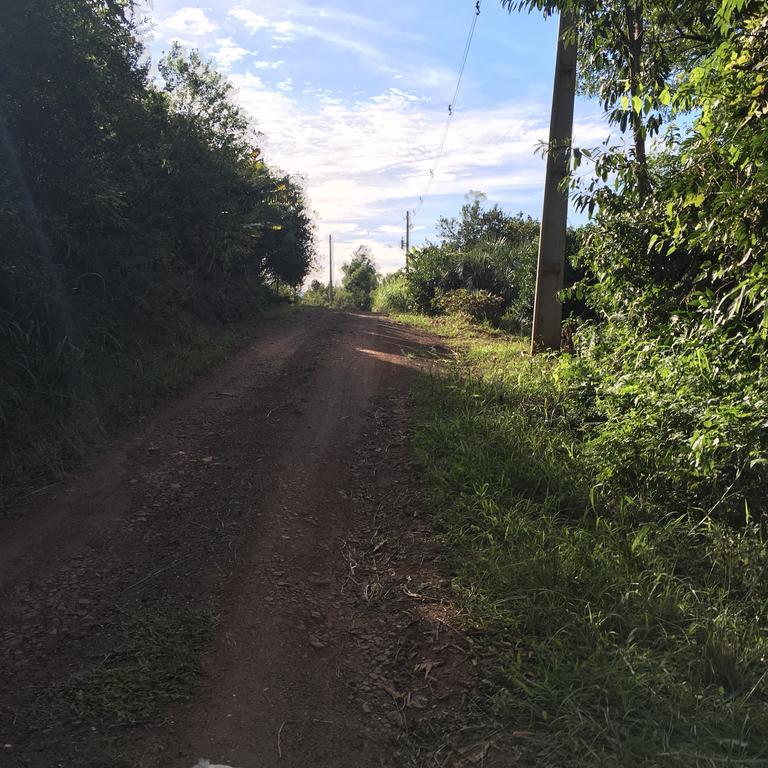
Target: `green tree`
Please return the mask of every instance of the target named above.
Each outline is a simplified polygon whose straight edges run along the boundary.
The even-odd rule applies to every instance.
[[[32,417],[62,424],[89,397],[87,373],[97,356],[141,347],[146,338],[171,335],[182,314],[195,311],[202,318],[226,321],[251,309],[268,281],[298,287],[311,268],[315,237],[301,182],[272,172],[263,161],[250,122],[234,102],[231,86],[199,53],[176,46],[158,63],[163,82],[152,82],[137,28],[137,4],[129,0],[13,0],[3,5],[0,21],[0,349],[0,427],[8,438],[0,453],[0,470],[17,449],[14,427]]]
[[[343,288],[347,291],[354,306],[360,310],[370,311],[372,303],[372,295],[379,282],[377,270],[374,264],[371,251],[367,246],[361,245],[353,253],[351,261],[342,265],[343,277],[342,282]]]
[[[327,285],[316,279],[311,281],[309,286],[302,296],[302,303],[312,306],[328,306],[328,290]]]
[[[579,47],[579,81],[583,93],[599,99],[611,123],[632,134],[631,176],[642,198],[648,195],[651,181],[648,174],[646,145],[648,136],[656,134],[668,115],[671,96],[680,73],[690,69],[708,53],[711,21],[720,5],[716,0],[699,0],[671,5],[643,0],[516,0],[501,0],[502,5],[510,10],[542,10],[546,16],[558,11],[571,13],[574,18]]]
[[[632,168],[614,160],[598,166],[603,171],[612,168],[610,183],[597,176],[577,188],[578,201],[594,208],[594,219],[580,256],[591,279],[584,292],[598,319],[578,333],[575,385],[588,412],[598,480],[610,492],[639,494],[656,501],[664,512],[697,508],[743,523],[745,504],[753,515],[766,508],[758,490],[766,481],[768,438],[763,417],[768,391],[764,368],[768,330],[765,298],[768,293],[768,220],[765,215],[768,200],[767,65],[768,14],[763,3],[724,0],[699,39],[695,66],[681,70],[669,106],[673,115],[686,116],[680,129],[669,134],[648,163],[650,193],[639,197]]]

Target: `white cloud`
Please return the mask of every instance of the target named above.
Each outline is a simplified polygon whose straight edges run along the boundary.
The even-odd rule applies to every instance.
[[[236,19],[252,32],[263,30],[271,32],[276,40],[283,42],[293,40],[298,33],[307,34],[307,30],[315,34],[311,27],[300,27],[288,20],[277,21],[241,6],[230,10],[228,16]]]
[[[223,71],[227,71],[236,63],[245,57],[250,51],[240,46],[231,38],[220,38],[216,40],[217,49],[213,51],[213,57],[218,67]]]
[[[338,266],[359,243],[371,246],[381,269],[391,271],[403,265],[403,255],[398,246],[405,229],[402,220],[407,207],[417,208],[435,160],[435,151],[445,126],[445,111],[404,90],[392,89],[378,95],[348,103],[325,92],[305,89],[300,99],[266,84],[253,74],[232,77],[239,91],[239,100],[250,113],[265,136],[265,154],[272,163],[285,171],[302,174],[306,181],[310,205],[319,215],[320,256],[328,262],[323,245],[331,232],[341,238],[337,241]],[[543,104],[504,104],[455,114],[443,156],[431,187],[430,198],[420,218],[427,218],[429,205],[436,205],[441,196],[462,196],[469,188],[484,190],[491,199],[521,209],[540,196],[545,162],[533,152],[548,133],[548,108]],[[579,121],[575,133],[582,144],[596,143],[607,131],[600,121]]]
[[[158,24],[158,30],[165,36],[185,36],[200,37],[214,32],[219,29],[218,25],[207,16],[204,9],[198,7],[184,6]]]
[[[247,28],[253,32],[263,29],[269,29],[271,23],[268,18],[243,7],[236,7],[229,12],[229,16],[238,20]]]
[[[252,33],[263,31],[270,32],[274,40],[280,43],[290,42],[298,38],[315,39],[331,45],[355,52],[374,65],[387,70],[392,69],[384,64],[385,56],[381,51],[371,44],[352,36],[341,34],[334,24],[322,28],[309,24],[295,22],[288,18],[277,18],[258,13],[242,5],[230,10],[228,16],[238,20]],[[316,10],[311,18],[319,18]],[[334,18],[326,13],[323,19]],[[281,12],[285,15],[285,9]]]

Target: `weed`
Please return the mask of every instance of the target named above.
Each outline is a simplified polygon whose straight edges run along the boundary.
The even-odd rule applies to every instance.
[[[253,318],[236,323],[215,327],[197,320],[175,325],[167,337],[161,340],[134,342],[121,348],[91,350],[81,361],[82,377],[86,383],[80,398],[73,400],[71,407],[62,412],[51,398],[43,398],[25,411],[25,418],[17,418],[12,426],[0,425],[0,511],[23,492],[62,478],[88,455],[124,430],[141,425],[151,412],[173,395],[231,355],[253,333]],[[284,304],[262,309],[257,321],[291,312],[296,309]]]
[[[525,721],[550,736],[535,757],[537,766],[658,766],[671,767],[768,765],[768,709],[766,612],[768,551],[759,524],[734,529],[702,517],[694,510],[649,508],[643,497],[605,498],[596,487],[592,452],[586,446],[583,425],[560,366],[554,358],[526,356],[521,341],[450,318],[406,320],[447,337],[461,354],[448,375],[423,378],[418,393],[419,420],[415,443],[437,532],[452,554],[457,592],[474,621],[512,642],[514,653],[501,646],[496,704],[499,714],[516,722]]]
[[[117,645],[99,664],[83,671],[72,679],[60,694],[67,705],[79,719],[101,725],[131,725],[151,721],[162,708],[170,702],[188,699],[195,682],[201,673],[200,657],[212,634],[215,618],[210,612],[184,608],[168,608],[132,612],[125,618]]]

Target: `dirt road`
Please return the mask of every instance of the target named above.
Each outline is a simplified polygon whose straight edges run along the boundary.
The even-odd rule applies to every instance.
[[[450,605],[439,595],[445,584],[427,542],[425,523],[414,517],[408,438],[407,394],[434,340],[378,317],[315,311],[269,325],[251,345],[156,418],[143,432],[98,459],[91,470],[37,498],[0,525],[0,598],[3,604],[0,710],[0,765],[31,768],[191,767],[200,756],[244,768],[275,766],[348,767],[419,764],[420,727],[434,733],[458,716],[474,693],[472,648],[451,630]],[[462,750],[489,750],[483,742],[452,745],[460,765]]]

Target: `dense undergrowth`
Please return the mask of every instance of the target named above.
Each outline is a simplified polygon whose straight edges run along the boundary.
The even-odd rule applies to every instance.
[[[80,373],[83,378],[78,397],[65,409],[45,398],[23,418],[6,427],[0,445],[0,509],[51,483],[61,479],[81,465],[85,458],[106,446],[121,433],[142,426],[155,410],[200,376],[225,360],[250,338],[265,321],[290,314],[296,309],[287,303],[276,303],[268,293],[262,293],[260,301],[251,301],[250,314],[224,322],[205,321],[193,315],[176,317],[156,335],[141,336],[117,350],[90,350],[82,356]]]
[[[260,140],[247,115],[236,105],[231,84],[197,53],[175,44],[153,67],[142,41],[147,28],[141,4],[132,0],[31,0],[5,4],[0,19],[0,220],[0,504],[19,484],[36,485],[81,452],[80,444],[117,423],[136,422],[163,390],[220,357],[219,345],[227,346],[238,325],[256,320],[271,290],[300,285],[311,266],[314,252],[313,226],[304,204],[302,184],[268,167],[261,156]]]
[[[456,589],[472,617],[490,633],[502,633],[516,650],[500,652],[495,705],[518,728],[523,722],[547,737],[537,741],[536,766],[754,766],[768,763],[768,696],[765,611],[768,600],[768,534],[765,521],[744,520],[737,526],[640,496],[605,496],[598,487],[599,463],[571,389],[573,360],[527,356],[524,343],[497,332],[493,335],[457,318],[439,319],[408,316],[400,318],[445,335],[460,354],[449,375],[425,379],[418,394],[420,415],[416,445],[437,530],[452,554]]]

